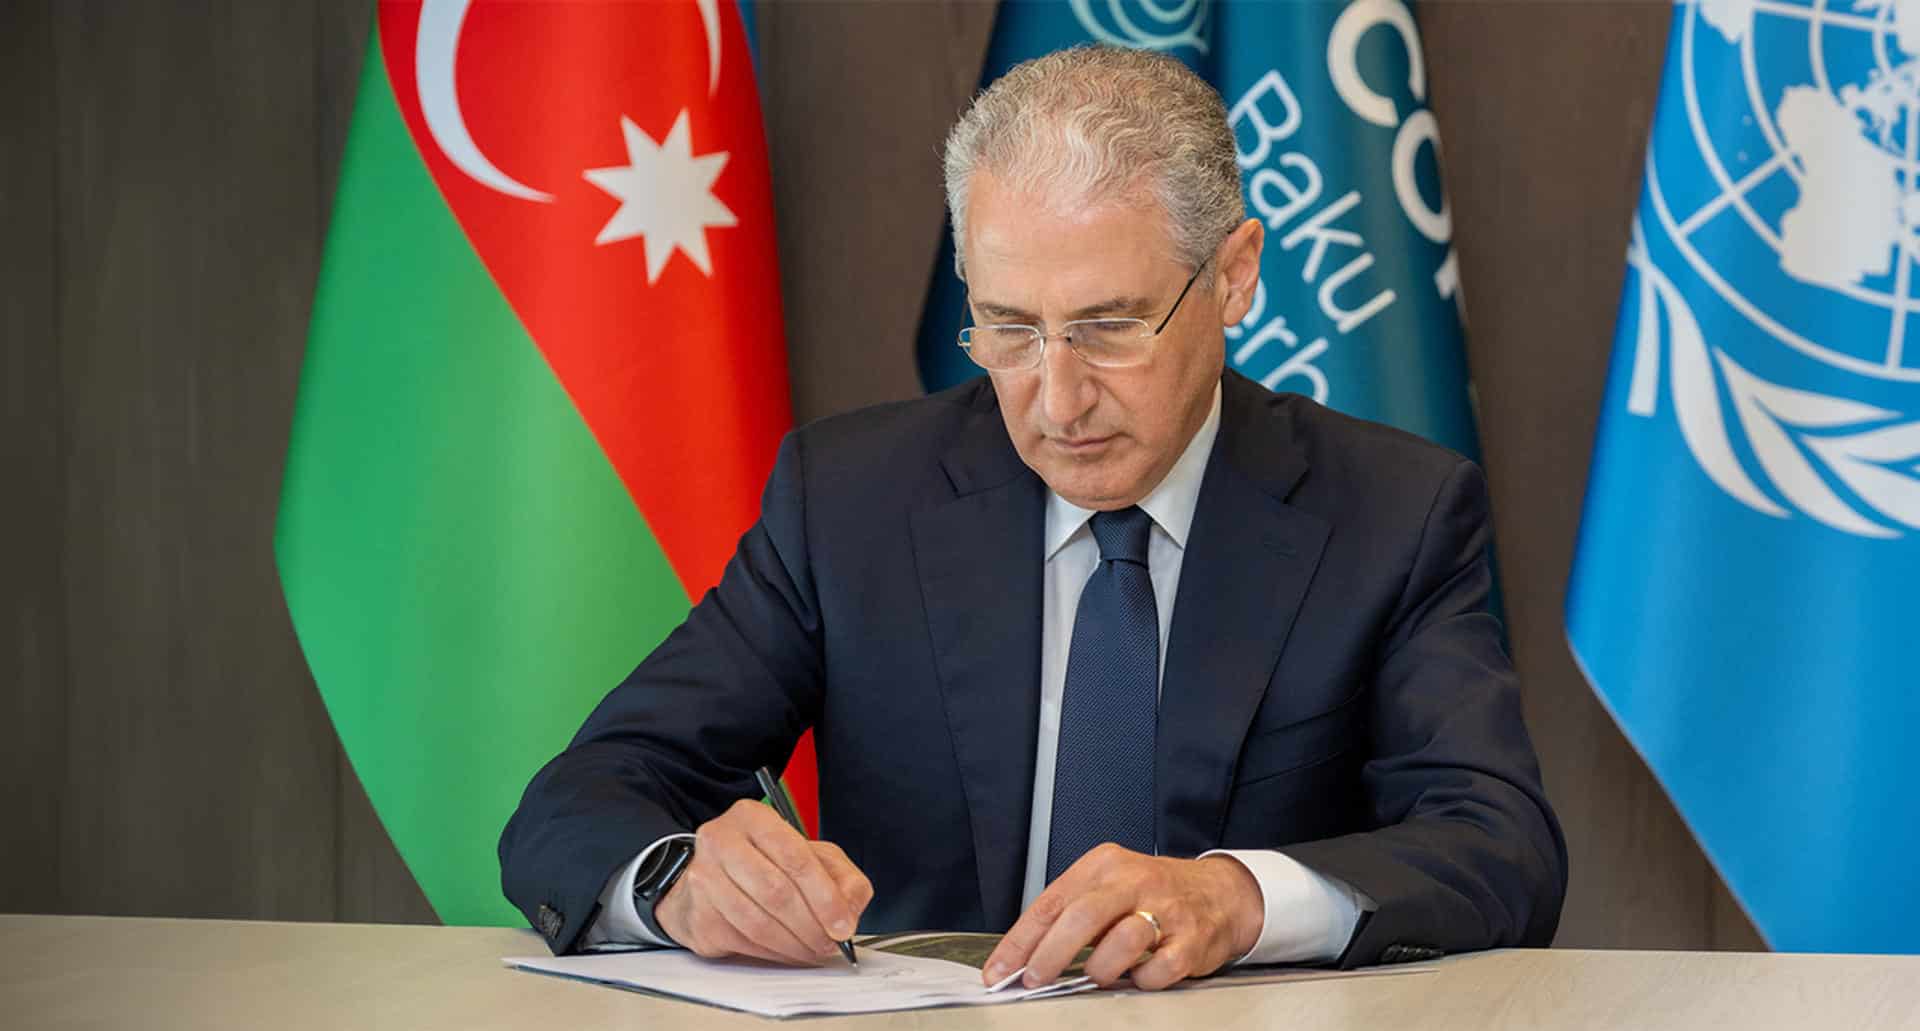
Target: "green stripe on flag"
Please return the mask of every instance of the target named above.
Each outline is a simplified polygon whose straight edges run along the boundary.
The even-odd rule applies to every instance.
[[[395,102],[376,35],[370,46],[342,169],[301,384],[275,544],[281,576],[296,632],[345,749],[394,843],[442,920],[455,924],[522,922],[500,894],[496,839],[533,771],[561,749],[595,702],[684,617],[689,603],[650,530],[563,389],[470,246],[416,152]]]

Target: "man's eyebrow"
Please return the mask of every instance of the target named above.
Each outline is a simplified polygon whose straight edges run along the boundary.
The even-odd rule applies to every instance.
[[[1037,323],[1038,317],[1027,311],[989,301],[976,301],[972,302],[973,307],[982,315],[992,320],[1031,323]]]
[[[1080,308],[1070,314],[1069,321],[1118,315],[1136,315],[1146,310],[1152,302],[1147,297],[1117,296]],[[973,305],[982,315],[992,319],[1037,324],[1040,318],[1032,312],[990,301],[974,301]]]
[[[1114,315],[1136,315],[1145,311],[1152,302],[1149,298],[1141,297],[1122,296],[1107,299],[1092,305],[1083,307],[1072,313],[1072,319],[1096,318]]]

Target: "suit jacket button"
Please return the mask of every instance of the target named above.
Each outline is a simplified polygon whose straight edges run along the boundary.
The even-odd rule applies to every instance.
[[[542,904],[538,909],[536,916],[536,926],[544,936],[551,939],[558,935],[564,924],[564,916],[546,904]]]

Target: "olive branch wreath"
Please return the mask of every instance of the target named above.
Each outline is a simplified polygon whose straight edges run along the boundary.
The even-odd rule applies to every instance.
[[[1845,398],[1778,385],[1749,372],[1721,349],[1708,344],[1693,311],[1670,279],[1649,260],[1641,225],[1636,221],[1627,263],[1638,275],[1638,326],[1627,410],[1643,418],[1654,415],[1659,387],[1660,325],[1667,325],[1669,388],[1681,434],[1694,459],[1717,486],[1750,508],[1781,519],[1793,517],[1776,496],[1800,512],[1834,529],[1864,537],[1899,538],[1906,529],[1920,529],[1920,420],[1904,421],[1904,414]],[[1728,429],[1737,425],[1772,494],[1757,484],[1736,451]],[[1731,422],[1723,412],[1722,390],[1735,411]]]

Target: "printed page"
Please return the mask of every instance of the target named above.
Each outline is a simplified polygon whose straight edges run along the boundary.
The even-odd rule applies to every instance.
[[[1030,989],[1011,986],[992,992],[983,985],[980,972],[1000,935],[962,932],[912,932],[862,937],[856,941],[857,970],[837,958],[812,968],[794,968],[745,959],[706,960],[680,949],[648,949],[559,957],[505,958],[506,966],[661,995],[777,1018],[1000,1004],[1097,990],[1079,968],[1087,952],[1054,983]],[[1345,971],[1297,967],[1253,967],[1232,969],[1180,984],[1174,990],[1191,990],[1300,981],[1431,974],[1434,962]]]
[[[836,959],[813,968],[793,968],[744,959],[706,960],[682,950],[658,950],[557,957],[510,958],[502,961],[516,968],[670,996],[771,1017],[879,1012],[947,1006],[1002,1004],[1041,994],[1056,995],[1095,988],[1083,979],[1027,990],[989,993],[982,984],[979,969],[998,937],[989,935],[924,934],[876,939],[881,945],[856,944],[857,970]]]

